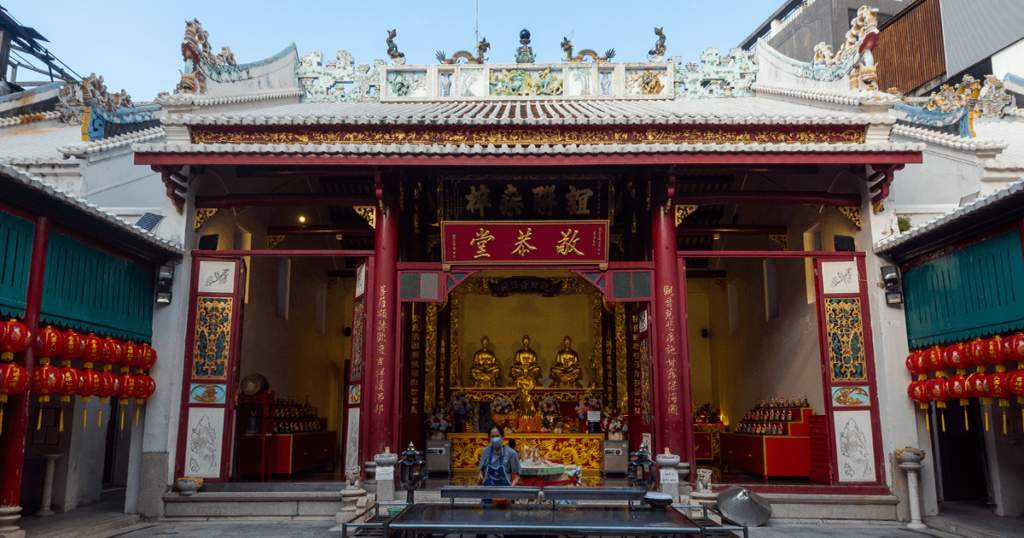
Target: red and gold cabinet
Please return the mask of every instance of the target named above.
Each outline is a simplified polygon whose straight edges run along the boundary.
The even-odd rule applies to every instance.
[[[722,433],[720,437],[722,463],[724,467],[738,469],[744,472],[767,477],[807,477],[811,468],[809,423],[814,410],[809,407],[792,408],[793,421],[763,421],[763,425],[773,426],[783,433],[775,434],[749,433]],[[741,424],[750,424],[756,421],[745,421]]]

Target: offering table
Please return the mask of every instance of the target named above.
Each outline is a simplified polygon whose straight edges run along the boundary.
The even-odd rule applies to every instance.
[[[537,446],[541,455],[552,461],[567,465],[578,465],[586,476],[596,476],[600,474],[602,466],[604,434],[589,434],[567,433],[562,434],[546,433],[508,433],[505,437],[506,444],[511,440],[516,440],[516,449],[522,453],[522,448],[527,445]],[[454,473],[464,475],[469,474],[476,475],[483,450],[488,444],[487,435],[482,433],[453,433],[446,436],[451,441],[452,469]]]

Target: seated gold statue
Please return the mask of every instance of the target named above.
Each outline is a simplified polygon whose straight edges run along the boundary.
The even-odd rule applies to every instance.
[[[512,365],[510,369],[509,378],[511,383],[515,383],[518,388],[518,380],[522,377],[529,377],[538,385],[542,375],[536,354],[530,348],[530,337],[525,334],[522,340],[523,348],[517,351]]]
[[[519,407],[519,413],[520,417],[528,418],[537,416],[537,411],[533,401],[532,393],[536,385],[534,379],[525,375],[518,378],[516,382],[516,388],[518,389]]]
[[[471,382],[473,387],[492,388],[497,386],[497,382],[501,377],[501,370],[496,356],[488,349],[489,343],[489,338],[485,335],[481,340],[481,349],[474,354],[471,370]]]
[[[564,345],[564,349],[559,351],[551,368],[551,377],[553,381],[553,386],[560,388],[579,388],[582,377],[579,355],[571,349],[572,340],[569,336],[565,336],[563,341]]]

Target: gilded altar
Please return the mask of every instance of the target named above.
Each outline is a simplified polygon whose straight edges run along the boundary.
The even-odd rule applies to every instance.
[[[554,434],[532,433],[510,433],[505,436],[506,441],[515,440],[518,448],[527,445],[536,445],[539,449],[539,453],[549,460],[566,465],[577,465],[582,469],[585,476],[594,476],[600,474],[602,466],[604,434]],[[470,433],[460,434],[456,433],[446,436],[451,442],[452,471],[457,474],[469,474],[476,475],[483,451],[488,444],[486,434],[478,433]]]

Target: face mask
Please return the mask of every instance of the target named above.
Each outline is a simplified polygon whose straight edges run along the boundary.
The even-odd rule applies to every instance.
[[[493,437],[490,439],[492,447],[497,448],[501,446],[502,444],[502,438],[500,437]]]

